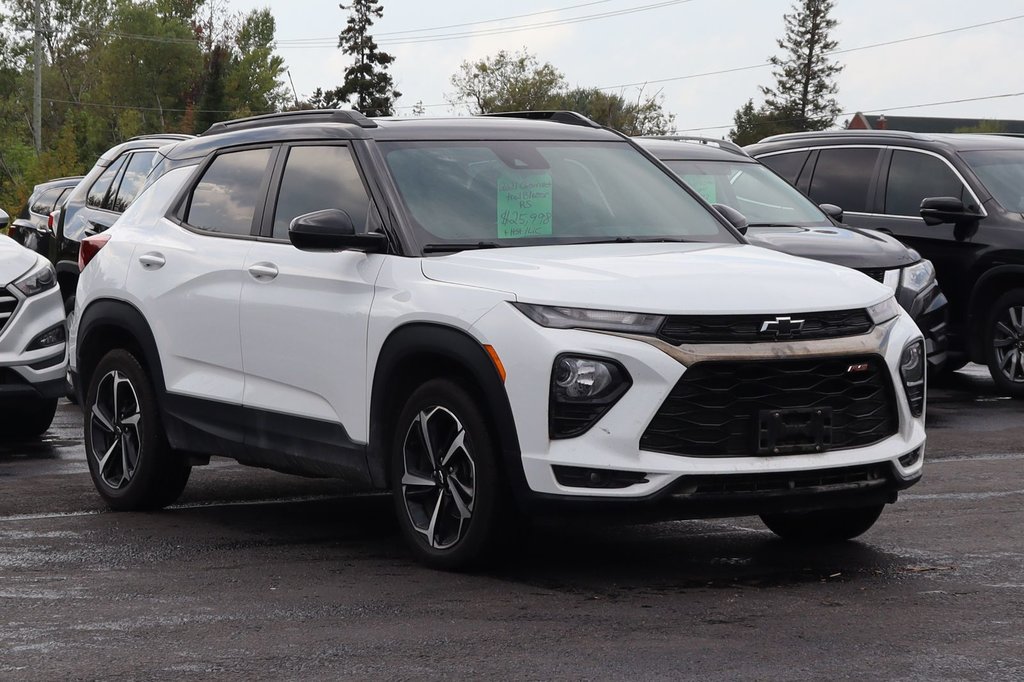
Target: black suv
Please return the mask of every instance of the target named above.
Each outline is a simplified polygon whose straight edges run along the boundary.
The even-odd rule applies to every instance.
[[[894,235],[935,263],[939,284],[950,301],[950,356],[947,369],[956,369],[971,361],[987,364],[999,389],[1017,398],[1024,398],[1024,159],[1024,139],[995,135],[945,134],[919,134],[896,131],[841,131],[776,135],[746,149],[750,153],[816,200],[843,206],[848,223]]]
[[[51,220],[51,214],[62,206],[71,192],[83,178],[82,176],[71,176],[52,180],[36,185],[17,217],[9,227],[8,236],[24,246],[44,255],[48,255],[54,226]]]
[[[156,134],[136,137],[114,147],[102,155],[90,171],[66,197],[57,222],[54,239],[50,241],[48,256],[56,269],[59,283],[66,307],[71,311],[79,273],[78,260],[79,244],[83,238],[106,230],[116,221],[141,190],[152,167],[157,149],[165,145],[189,139],[193,136],[180,134]]]
[[[722,212],[739,211],[747,225],[739,229],[751,244],[795,255],[853,268],[892,288],[900,302],[925,334],[930,371],[941,370],[945,364],[947,343],[947,301],[937,285],[932,264],[891,236],[842,225],[843,211],[834,205],[825,204],[819,207],[773,172],[746,154],[740,147],[727,141],[688,136],[636,137],[637,142],[664,163],[706,200]]]

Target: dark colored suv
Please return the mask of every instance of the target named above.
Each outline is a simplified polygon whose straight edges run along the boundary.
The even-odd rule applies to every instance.
[[[843,211],[827,204],[819,207],[792,186],[730,142],[696,137],[672,136],[666,137],[636,138],[637,142],[664,163],[706,200],[718,209],[739,211],[748,223],[741,230],[751,244],[791,254],[853,268],[892,288],[901,304],[925,334],[930,371],[941,370],[945,362],[947,343],[947,301],[937,285],[932,264],[891,236],[842,225]]]
[[[48,256],[56,269],[59,283],[66,306],[71,310],[79,273],[78,260],[79,244],[84,237],[105,231],[116,221],[141,190],[155,158],[157,149],[164,145],[188,139],[193,136],[178,134],[157,134],[133,138],[112,148],[102,155],[91,170],[67,196],[57,222],[55,239],[51,240]]]
[[[44,256],[48,255],[54,226],[51,222],[51,214],[62,206],[71,192],[83,178],[79,176],[71,176],[52,180],[36,185],[17,217],[10,226],[8,234],[12,239]]]
[[[922,134],[894,131],[844,131],[793,134],[771,137],[746,150],[816,200],[843,206],[848,223],[892,234],[934,263],[940,286],[950,301],[950,358],[947,367],[954,370],[971,361],[987,364],[999,389],[1019,399],[1024,396],[1024,139],[996,135]]]

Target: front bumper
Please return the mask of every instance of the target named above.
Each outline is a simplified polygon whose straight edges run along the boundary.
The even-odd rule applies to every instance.
[[[0,404],[7,406],[33,400],[49,400],[64,396],[68,349],[67,342],[35,350],[26,350],[36,337],[52,327],[64,324],[65,319],[63,303],[59,288],[55,288],[27,299],[17,292],[19,301],[14,313],[0,333]]]
[[[498,306],[473,325],[480,342],[493,345],[507,370],[506,389],[514,413],[528,498],[570,501],[592,500],[657,502],[665,495],[692,506],[715,507],[708,497],[680,498],[679,488],[697,477],[801,476],[813,472],[882,465],[893,472],[892,484],[881,495],[887,499],[905,483],[919,478],[924,457],[907,457],[912,453],[922,453],[925,442],[924,418],[912,416],[897,369],[905,345],[922,335],[906,314],[861,337],[799,343],[723,344],[713,352],[762,353],[765,358],[840,353],[844,347],[857,347],[851,354],[870,352],[883,357],[894,389],[898,424],[895,434],[865,447],[806,454],[729,457],[693,457],[639,449],[642,435],[697,353],[708,352],[708,347],[683,348],[615,334],[541,328],[509,306]],[[589,431],[575,438],[555,440],[548,439],[548,403],[536,396],[547,394],[553,360],[561,352],[609,358],[623,365],[633,381],[632,387]],[[640,481],[623,487],[591,488],[560,483],[554,470],[558,466],[644,475]],[[792,501],[803,493],[782,491],[771,496]]]
[[[946,363],[949,346],[948,317],[948,300],[935,283],[904,306],[924,336],[929,370],[934,371],[942,369]]]

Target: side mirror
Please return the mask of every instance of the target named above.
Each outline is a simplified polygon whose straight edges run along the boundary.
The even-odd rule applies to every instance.
[[[386,235],[378,233],[357,234],[352,220],[347,212],[337,209],[326,209],[301,215],[294,219],[289,226],[289,239],[294,246],[302,251],[321,252],[331,252],[347,250],[356,250],[368,252],[382,252],[387,250],[388,242]]]
[[[748,221],[742,213],[731,207],[723,204],[716,203],[711,206],[717,211],[735,228],[742,234],[746,234],[749,225]]]
[[[951,197],[933,197],[924,199],[921,203],[920,210],[921,216],[927,225],[934,226],[946,223],[958,224],[973,221],[982,218],[982,214],[973,212],[966,209],[963,203],[959,198]]]
[[[10,217],[8,213],[2,209],[0,209],[0,229],[4,229],[9,225],[10,221]]]
[[[843,209],[840,207],[833,204],[824,203],[819,205],[819,208],[832,219],[838,223],[842,223],[843,219]]]

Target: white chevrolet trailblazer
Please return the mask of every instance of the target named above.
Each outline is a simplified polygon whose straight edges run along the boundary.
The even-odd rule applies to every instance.
[[[751,247],[736,228],[630,140],[569,112],[449,119],[370,120],[347,110],[273,115],[217,124],[202,136],[162,149],[143,193],[110,231],[83,241],[71,370],[84,407],[87,457],[96,488],[114,509],[154,508],[171,503],[182,491],[192,467],[217,456],[297,474],[335,476],[392,492],[400,524],[418,558],[438,567],[466,566],[510,542],[520,515],[573,512],[689,517],[757,514],[781,537],[810,541],[848,539],[867,530],[899,492],[919,480],[923,461],[925,368],[921,334],[885,287],[856,271]]]

